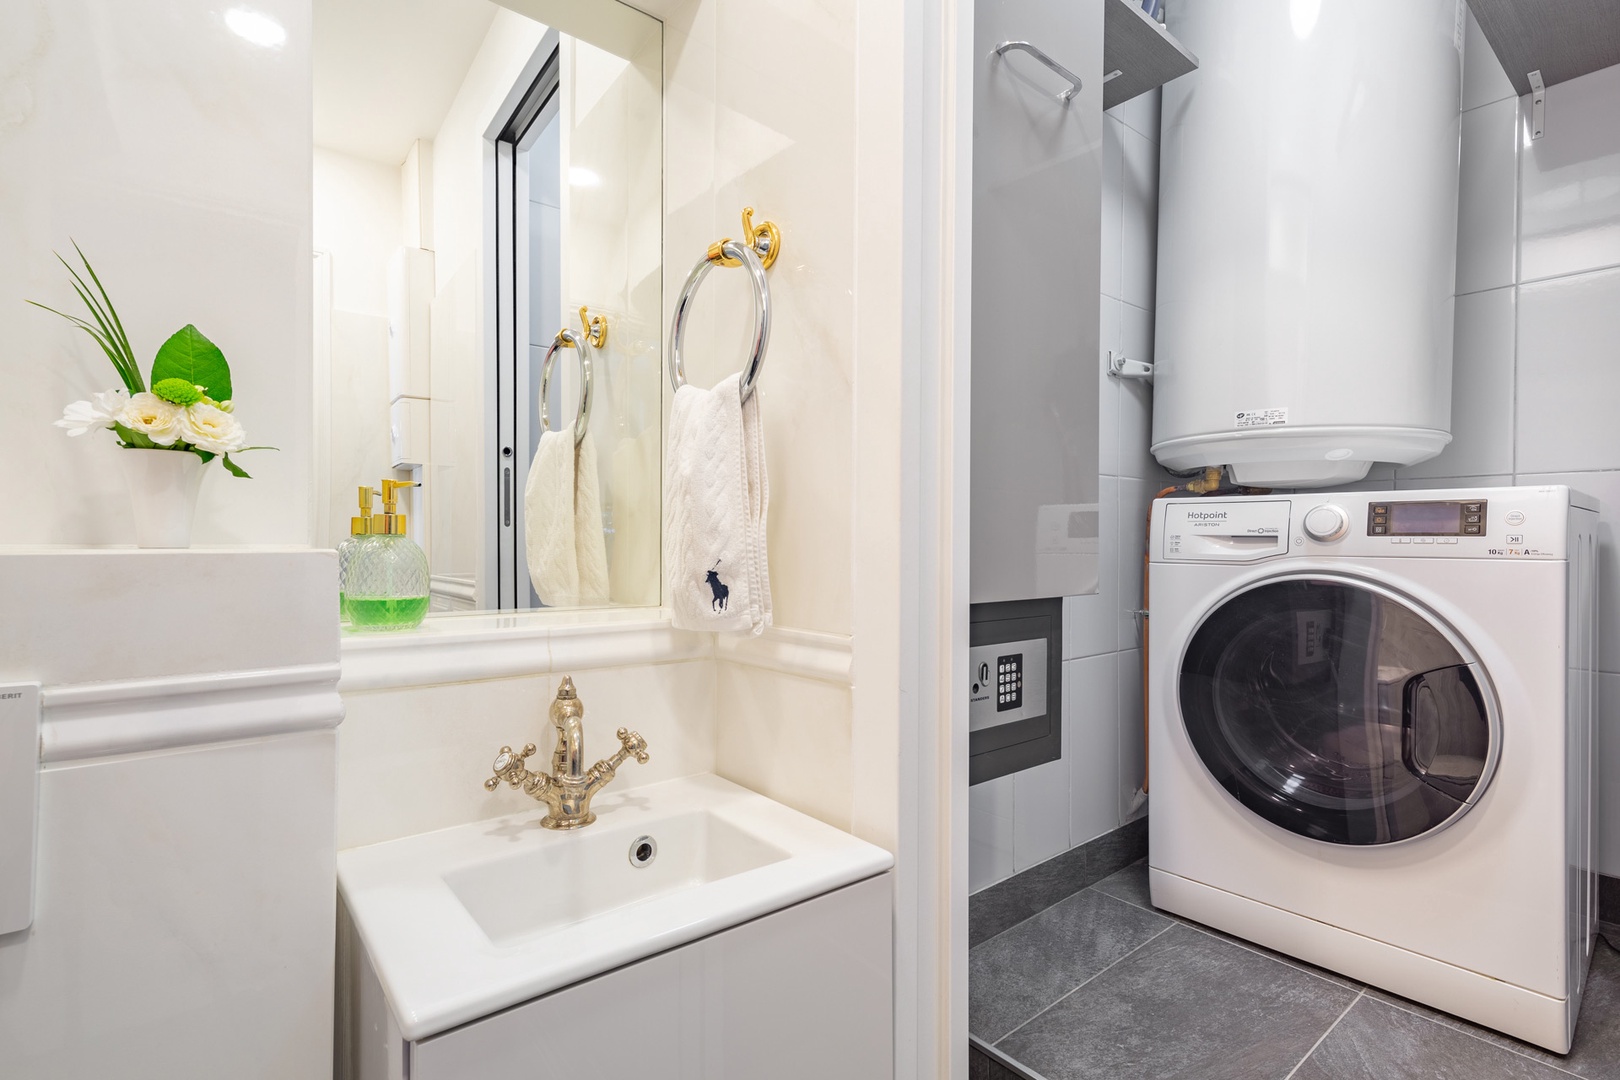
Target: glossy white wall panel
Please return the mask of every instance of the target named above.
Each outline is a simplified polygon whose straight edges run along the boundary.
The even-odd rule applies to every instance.
[[[1118,476],[1148,478],[1163,475],[1149,448],[1152,435],[1153,401],[1153,385],[1143,380],[1113,379],[1117,384]],[[1155,355],[1154,333],[1155,319],[1153,310],[1122,302],[1117,309],[1120,323],[1120,351],[1129,359],[1153,362]],[[1151,214],[1153,204],[1149,203],[1139,209]]]
[[[1161,486],[1157,481],[1122,478],[1119,483],[1118,549],[1119,553],[1118,588],[1116,607],[1116,648],[1122,651],[1140,648],[1145,631],[1145,621],[1137,612],[1142,608],[1144,567],[1143,558],[1146,548],[1147,516],[1153,497]]]
[[[1600,625],[1599,630],[1599,669],[1605,673],[1620,674],[1620,471],[1597,472],[1521,473],[1514,478],[1519,485],[1564,484],[1598,500],[1600,515],[1598,531],[1599,544],[1598,569]],[[1620,773],[1603,773],[1603,786],[1615,787]],[[1605,872],[1620,876],[1620,865],[1615,865]],[[1620,830],[1620,820],[1613,827]]]
[[[1614,423],[1614,402],[1620,401],[1620,365],[1613,362],[1616,344],[1620,339],[1620,268],[1527,284],[1519,288],[1518,309],[1516,399],[1517,469],[1526,472],[1620,469],[1620,426]]]
[[[1025,870],[1067,850],[1070,845],[1070,771],[1071,749],[1064,737],[1064,757],[1013,773],[1014,790],[1013,859],[1015,872]],[[1068,732],[1068,709],[1066,705],[1062,720],[1065,737]]]
[[[388,262],[403,244],[402,169],[318,146],[313,151],[313,244],[316,250],[333,254],[332,305],[334,309],[388,317]]]
[[[1100,81],[1091,78],[1067,103],[1056,99],[1066,84],[1027,53],[993,54],[998,42],[1028,39],[1073,72],[1095,71],[1101,66],[1101,0],[1056,6],[1029,0],[1013,0],[974,8],[973,277],[970,599],[981,602],[1089,592],[1093,575],[1081,559],[1066,579],[1050,580],[1037,572],[1037,524],[1044,509],[1096,502],[1097,460],[1091,432],[1098,401],[1087,362],[1097,333],[1099,276],[1100,192],[1104,134]]]
[[[347,714],[339,733],[337,844],[340,850],[540,807],[530,798],[504,785],[492,794],[481,787],[501,746],[533,742],[547,755],[553,742],[547,717],[557,680],[547,675],[344,695]],[[621,725],[638,731],[649,740],[650,762],[621,766],[612,786],[625,789],[715,770],[714,665],[708,661],[575,671],[571,674],[585,707],[587,765],[618,747],[612,733]]]
[[[1143,705],[1142,656],[1140,649],[1115,654],[1118,687],[1119,761],[1118,791],[1119,795],[1119,823],[1123,824],[1147,814],[1146,800],[1138,803],[1136,797],[1144,782],[1146,765],[1145,724]]]
[[[1118,476],[1122,473],[1121,454],[1125,448],[1121,433],[1123,381],[1109,375],[1110,353],[1123,353],[1122,322],[1123,303],[1105,292],[1099,300],[1098,393],[1098,411],[1099,473],[1104,476]],[[1139,449],[1142,454],[1148,453],[1145,437]]]
[[[1462,108],[1467,110],[1507,98],[1517,98],[1512,85],[1471,11],[1466,10],[1465,50],[1462,99]]]
[[[1099,485],[1099,530],[1100,564],[1098,593],[1065,597],[1063,603],[1063,653],[1065,660],[1115,651],[1117,646],[1119,595],[1119,550],[1118,535],[1120,479],[1103,475]]]
[[[1116,117],[1105,115],[1102,127],[1100,217],[1100,289],[1103,296],[1118,299],[1124,296],[1123,258],[1123,219],[1125,202],[1124,145],[1126,126]]]
[[[1520,281],[1528,281],[1620,264],[1620,131],[1614,108],[1620,99],[1620,64],[1547,88],[1545,133],[1541,139],[1526,140],[1521,156]]]
[[[969,787],[969,893],[974,892],[1014,874],[1013,832],[1014,818],[1014,776],[1006,775]]]
[[[1451,476],[1429,477],[1408,475],[1407,470],[1397,470],[1395,490],[1433,490],[1457,487],[1485,487],[1512,486],[1515,482],[1512,474],[1499,474],[1461,477]]]
[[[1119,825],[1118,791],[1119,703],[1115,656],[1111,654],[1065,662],[1063,671],[1066,733],[1064,752],[1069,782],[1068,847],[1086,842]]]
[[[0,407],[0,451],[31,466],[12,475],[0,543],[129,543],[133,538],[126,493],[109,436],[99,433],[71,440],[49,426],[67,403],[118,383],[108,362],[86,335],[20,301],[28,297],[71,311],[77,302],[52,251],[71,252],[71,240],[79,240],[112,295],[144,371],[162,341],[191,321],[220,345],[232,364],[238,414],[253,441],[283,448],[243,457],[254,481],[235,480],[215,466],[203,486],[194,535],[198,543],[303,543],[310,524],[310,111],[309,4],[300,0],[268,0],[255,8],[287,29],[287,41],[273,49],[251,44],[225,27],[221,9],[205,9],[181,0],[67,0],[8,6],[0,68],[0,246],[10,254],[0,265],[0,335],[17,361]]]
[[[1613,778],[1620,777],[1620,675],[1605,673],[1598,676],[1599,714],[1598,750],[1599,755],[1598,870],[1610,876],[1620,876],[1620,784],[1615,783]]]
[[[1517,198],[1518,156],[1521,137],[1517,98],[1509,98],[1463,113],[1459,180],[1456,291],[1458,295],[1511,285],[1515,283],[1515,260],[1517,252]]]
[[[1287,460],[1296,434],[1308,441],[1312,427],[1382,427],[1397,430],[1341,437],[1352,461],[1418,460],[1443,446],[1451,349],[1459,131],[1460,57],[1452,39],[1456,5],[1445,0],[1388,5],[1323,5],[1313,29],[1301,39],[1282,0],[1225,0],[1170,9],[1170,29],[1201,59],[1200,71],[1164,87],[1158,268],[1154,442],[1157,458],[1174,468],[1230,462],[1257,441],[1234,439],[1238,411],[1288,409],[1287,435],[1259,440],[1256,459]],[[1323,447],[1307,444],[1292,455],[1300,465],[1248,474],[1256,483],[1326,467]],[[1346,119],[1323,126],[1326,114]]]
[[[1452,442],[1436,458],[1397,470],[1400,478],[1432,476],[1470,476],[1511,473],[1514,467],[1514,414],[1515,312],[1516,290],[1508,287],[1457,297],[1456,306],[1455,356],[1452,379],[1453,391],[1451,413]]]
[[[716,665],[717,745],[715,773],[841,829],[851,830],[854,794],[850,686],[799,677],[744,664],[721,661]]]
[[[1120,298],[1139,309],[1152,310],[1155,304],[1158,213],[1157,206],[1159,155],[1157,142],[1126,126],[1122,132],[1123,156],[1122,185],[1123,200],[1122,225],[1122,288]]]
[[[0,1054],[8,1080],[115,1076],[132,1080],[215,1080],[226,1061],[231,1076],[267,1080],[324,1075],[330,1068],[335,853],[332,844],[333,734],[323,732],[50,767],[42,775],[37,917],[30,931],[0,937]]]
[[[1105,116],[1118,119],[1127,127],[1144,136],[1156,144],[1159,138],[1162,92],[1160,88],[1156,88],[1105,111]]]
[[[0,591],[7,617],[0,618],[0,680],[39,681],[47,686],[336,663],[338,643],[335,552],[300,549],[89,550],[12,550],[0,555]],[[132,612],[173,612],[175,582],[182,582],[198,596],[224,600],[183,605],[184,645],[168,633],[132,632]]]

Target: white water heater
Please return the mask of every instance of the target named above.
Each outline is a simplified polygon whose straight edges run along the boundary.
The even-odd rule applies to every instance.
[[[1237,483],[1276,486],[1327,486],[1360,480],[1375,461],[1411,464],[1435,456],[1449,442],[1464,0],[1182,0],[1169,7],[1170,29],[1200,60],[1199,70],[1165,86],[1162,111],[1153,452],[1168,469],[1226,466]]]

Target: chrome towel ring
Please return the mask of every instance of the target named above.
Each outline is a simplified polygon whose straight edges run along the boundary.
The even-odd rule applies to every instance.
[[[581,387],[576,420],[574,426],[574,442],[577,447],[583,440],[587,432],[592,395],[592,366],[589,337],[570,328],[564,328],[558,332],[543,359],[539,400],[539,409],[542,431],[552,431],[548,413],[549,381],[556,353],[559,348],[572,348],[578,351],[581,370]]]
[[[676,305],[671,329],[669,371],[672,387],[678,391],[686,382],[682,352],[682,343],[692,301],[700,284],[715,265],[742,266],[748,271],[753,287],[756,305],[751,354],[740,383],[740,397],[745,403],[753,392],[762,366],[770,335],[771,297],[765,271],[775,262],[780,250],[780,231],[774,223],[767,221],[755,226],[752,221],[753,208],[743,210],[744,242],[726,238],[712,245],[688,276]]]

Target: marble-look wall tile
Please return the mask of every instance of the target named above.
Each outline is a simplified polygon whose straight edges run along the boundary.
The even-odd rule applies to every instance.
[[[221,10],[166,0],[63,0],[8,5],[0,38],[0,251],[0,339],[8,343],[8,393],[0,399],[0,453],[30,466],[9,476],[0,543],[112,544],[134,539],[126,495],[110,436],[99,432],[71,441],[49,426],[67,403],[118,384],[110,364],[85,334],[20,301],[33,298],[71,312],[78,303],[54,254],[80,242],[110,292],[144,371],[163,340],[190,321],[220,345],[232,364],[237,413],[253,442],[282,448],[243,456],[253,481],[238,480],[213,467],[202,489],[195,534],[197,543],[307,542],[311,518],[311,106],[310,5],[304,0],[265,0],[254,9],[286,31],[279,44],[257,45],[230,31]]]
[[[717,748],[715,773],[837,827],[851,831],[853,821],[852,714],[850,687],[835,683],[790,675],[723,660],[716,665]]]
[[[339,730],[338,775],[338,848],[343,849],[537,808],[533,800],[505,785],[490,794],[483,787],[500,746],[533,742],[541,749],[535,760],[544,769],[553,741],[547,714],[558,679],[539,676],[345,695],[346,718]],[[626,763],[613,781],[614,788],[629,789],[677,777],[715,771],[715,682],[711,661],[579,671],[572,676],[585,707],[586,755],[592,763],[618,748],[613,732],[621,725],[639,731],[649,742],[650,761],[645,765]]]

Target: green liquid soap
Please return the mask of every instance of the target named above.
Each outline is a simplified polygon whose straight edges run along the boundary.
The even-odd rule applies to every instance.
[[[428,611],[429,601],[428,596],[368,598],[344,596],[343,609],[355,630],[381,631],[411,629],[420,624]]]

